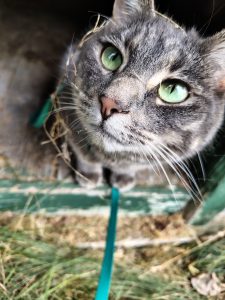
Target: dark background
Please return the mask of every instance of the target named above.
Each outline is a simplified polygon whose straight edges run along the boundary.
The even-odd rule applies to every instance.
[[[194,26],[204,34],[210,34],[219,30],[225,26],[225,0],[156,0],[155,3],[156,9],[172,17],[182,25],[189,27]],[[74,23],[83,25],[88,23],[92,15],[96,13],[100,13],[107,16],[111,16],[113,4],[114,0],[80,0],[82,1],[74,0],[50,0],[28,1],[29,0],[11,1],[2,1],[19,9],[17,10],[29,10],[29,8],[33,11],[47,12],[50,13],[57,14],[69,17],[74,20]]]

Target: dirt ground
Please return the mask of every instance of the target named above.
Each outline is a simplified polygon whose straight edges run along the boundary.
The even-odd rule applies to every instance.
[[[83,243],[100,242],[105,240],[106,229],[108,220],[107,217],[91,215],[92,216],[81,216],[77,215],[69,216],[48,216],[40,214],[22,215],[17,215],[10,212],[0,213],[0,226],[7,226],[14,230],[21,230],[36,233],[46,240],[63,244],[65,242],[75,246]],[[176,239],[178,244],[182,238],[197,240],[197,235],[195,230],[189,225],[185,223],[181,215],[177,214],[169,216],[158,216],[154,217],[150,216],[142,216],[132,217],[120,216],[118,220],[117,233],[117,241],[132,240],[138,241],[145,239],[154,240],[156,239],[166,243],[169,243]]]

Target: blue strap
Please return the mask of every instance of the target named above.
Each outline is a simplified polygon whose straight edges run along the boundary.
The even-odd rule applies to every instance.
[[[103,262],[101,271],[97,290],[95,298],[95,300],[108,300],[110,289],[112,273],[113,265],[114,251],[116,235],[117,214],[118,210],[119,198],[119,190],[115,188],[112,188],[111,201],[111,209],[109,221],[108,225],[107,234],[106,244]]]
[[[95,300],[108,300],[110,289],[112,273],[113,265],[114,251],[114,247],[116,236],[116,232],[117,216],[119,200],[119,190],[115,188],[112,188],[111,199],[111,208],[110,215],[107,232],[106,246],[100,275],[99,282],[95,298]],[[32,121],[32,125],[37,128],[42,127],[52,109],[52,97],[50,97],[45,104],[39,113]],[[63,83],[56,88],[55,96],[59,94],[64,87]]]
[[[55,93],[52,94],[45,102],[41,109],[37,112],[31,117],[30,122],[33,127],[38,129],[42,127],[45,123],[48,118],[49,115],[54,107],[53,103],[55,98],[62,92],[65,86],[63,83],[60,83],[56,88]]]

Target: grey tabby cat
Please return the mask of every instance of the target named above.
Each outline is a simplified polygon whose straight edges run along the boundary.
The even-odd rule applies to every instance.
[[[102,167],[110,168],[111,172],[110,184],[123,189],[129,189],[135,185],[135,172],[152,165],[163,169],[164,163],[169,164],[175,171],[179,165],[190,179],[191,175],[182,161],[196,154],[211,142],[222,123],[224,117],[225,67],[225,31],[205,39],[199,37],[195,30],[186,31],[171,20],[155,11],[151,0],[116,0],[114,4],[113,15],[100,29],[92,33],[80,46],[69,52],[67,59],[66,74],[64,82],[68,87],[60,97],[60,103],[63,117],[69,129],[67,140],[77,159],[77,170],[91,181],[87,181],[81,176],[76,177],[80,184],[85,185],[91,182],[96,186],[102,182]]]

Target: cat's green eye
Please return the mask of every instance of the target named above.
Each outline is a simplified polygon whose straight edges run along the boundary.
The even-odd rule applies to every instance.
[[[122,56],[120,52],[116,47],[112,46],[107,46],[103,51],[101,56],[101,60],[103,65],[107,70],[114,71],[118,69],[121,65],[123,61]]]
[[[187,99],[189,92],[188,87],[182,82],[178,80],[167,80],[163,82],[162,82],[159,87],[158,90],[158,94],[160,98],[164,101],[168,103],[174,104],[179,103]]]

